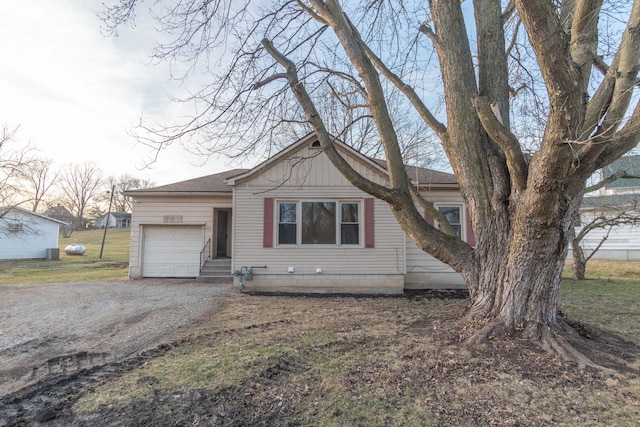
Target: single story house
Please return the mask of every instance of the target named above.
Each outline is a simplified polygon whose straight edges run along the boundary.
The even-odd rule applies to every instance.
[[[131,223],[131,214],[123,212],[110,212],[97,219],[94,222],[94,228],[104,228],[105,226],[109,228],[129,228]]]
[[[251,169],[238,169],[154,188],[129,191],[133,207],[131,227],[130,277],[198,277],[211,270],[210,265],[217,265],[228,279],[234,273],[236,282],[243,290],[267,292],[344,293],[367,293],[396,294],[412,288],[452,288],[464,286],[462,278],[449,267],[417,248],[403,232],[387,204],[357,189],[342,176],[325,155],[313,132]],[[423,168],[407,167],[408,175],[420,193],[445,213],[464,239],[473,244],[473,233],[458,185],[453,175]],[[388,175],[383,162],[370,159],[343,143],[336,142],[337,148],[350,165],[369,179],[381,184],[388,184]]]
[[[16,207],[0,208],[0,259],[33,259],[53,257],[57,259],[59,255],[58,241],[59,233],[59,226],[68,224],[62,221]]]

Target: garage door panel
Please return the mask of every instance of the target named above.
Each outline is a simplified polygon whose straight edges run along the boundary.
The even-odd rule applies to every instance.
[[[199,262],[200,254],[203,244],[203,231],[202,226],[144,226],[143,231],[143,261],[142,272],[144,277],[196,277],[199,273]]]

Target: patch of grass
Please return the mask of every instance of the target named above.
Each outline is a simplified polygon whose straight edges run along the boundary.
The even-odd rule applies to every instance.
[[[130,229],[109,229],[106,236],[102,259],[99,258],[104,230],[75,231],[70,238],[59,238],[60,260],[55,261],[39,260],[20,260],[0,261],[0,285],[39,284],[93,280],[126,279],[128,272],[127,268],[129,258]],[[63,248],[72,243],[80,244],[86,247],[86,255],[78,256],[67,255]]]
[[[570,279],[571,275],[569,270],[561,285],[560,309],[571,319],[595,326],[606,331],[623,335],[627,339],[631,340],[640,346],[640,330],[638,326],[640,322],[640,262],[619,262],[594,260],[587,263],[587,281],[577,281]]]

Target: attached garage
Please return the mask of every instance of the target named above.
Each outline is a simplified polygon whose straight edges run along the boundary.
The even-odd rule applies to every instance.
[[[195,277],[199,276],[200,253],[204,244],[204,235],[203,226],[169,225],[144,225],[142,231],[143,235],[142,254],[142,277]]]

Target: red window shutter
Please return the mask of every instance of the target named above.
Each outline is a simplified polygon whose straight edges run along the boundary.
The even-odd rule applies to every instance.
[[[475,246],[475,236],[472,225],[470,215],[468,209],[465,209],[465,213],[466,235],[466,239],[467,243],[471,246]]]
[[[435,223],[434,219],[431,215],[430,216],[426,210],[425,211],[424,216],[427,223],[433,226],[435,225]],[[429,205],[433,207],[434,206],[432,202],[427,202]]]
[[[274,218],[274,202],[273,198],[264,198],[263,233],[263,248],[269,248],[273,247],[273,240]]]
[[[364,198],[364,233],[365,235],[364,240],[365,244],[365,248],[375,248],[374,223],[374,198]]]

